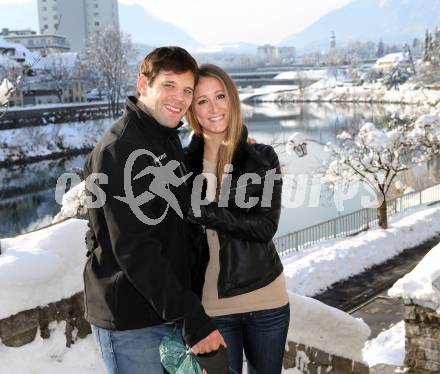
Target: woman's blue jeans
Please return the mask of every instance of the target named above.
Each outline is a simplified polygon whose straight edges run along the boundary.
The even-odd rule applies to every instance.
[[[163,338],[176,330],[175,324],[163,324],[155,326],[132,330],[117,331],[105,329],[92,325],[92,331],[98,343],[106,369],[108,374],[162,374],[167,373],[161,364],[160,360],[159,347]]]
[[[280,374],[282,369],[282,363],[290,318],[290,310],[289,303],[283,307],[252,312],[235,314],[217,317],[212,318],[223,336],[228,346],[228,353],[230,365],[230,372],[233,374],[241,374],[243,363],[243,349],[246,356],[248,369],[248,374]]]

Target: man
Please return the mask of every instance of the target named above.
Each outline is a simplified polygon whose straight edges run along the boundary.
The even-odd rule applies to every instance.
[[[124,114],[101,139],[86,160],[84,172],[86,178],[93,173],[104,173],[108,178],[99,179],[98,186],[104,191],[106,200],[102,208],[88,208],[91,228],[96,238],[97,246],[90,253],[84,272],[85,294],[85,315],[99,344],[107,371],[120,374],[163,373],[159,355],[159,346],[163,337],[175,331],[177,322],[183,337],[194,353],[207,353],[227,344],[204,311],[196,294],[191,291],[191,246],[181,213],[186,211],[190,203],[190,196],[184,181],[183,153],[177,130],[181,119],[191,103],[198,72],[196,61],[183,49],[178,47],[162,47],[150,53],[141,64],[137,82],[138,98],[128,97]],[[177,197],[181,211],[172,202]]]

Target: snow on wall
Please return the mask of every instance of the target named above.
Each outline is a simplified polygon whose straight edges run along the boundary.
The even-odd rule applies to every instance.
[[[291,313],[291,318],[287,340],[313,347],[328,353],[356,361],[362,362],[362,349],[371,332],[369,327],[361,319],[357,319],[344,312],[313,299],[295,294],[289,292],[289,297]]]
[[[376,338],[371,340],[366,343],[362,353],[364,361],[371,367],[377,364],[385,364],[402,366],[404,362],[405,348],[405,330],[404,321],[401,321],[387,330],[381,332]]]
[[[82,270],[86,259],[85,233],[87,229],[87,224],[85,220],[72,219],[50,227],[13,238],[1,239],[0,272],[0,319],[6,318],[19,312],[41,306],[67,298],[83,290]]]
[[[440,290],[436,290],[432,283],[434,280],[440,277],[440,243],[433,248],[426,255],[413,270],[398,280],[388,292],[389,297],[402,298],[424,306],[430,307],[440,312]]]

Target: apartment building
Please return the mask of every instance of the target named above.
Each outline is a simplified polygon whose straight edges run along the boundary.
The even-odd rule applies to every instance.
[[[70,50],[70,46],[67,40],[64,36],[52,34],[48,34],[38,35],[36,32],[29,29],[21,30],[10,30],[4,27],[0,33],[0,37],[9,42],[23,45],[30,51],[36,51],[44,56],[50,53],[67,52]]]
[[[94,32],[103,27],[113,27],[119,29],[119,17],[118,4],[117,0],[38,0],[39,27],[41,34],[47,34],[51,35],[55,34],[65,36],[69,42],[71,50],[75,52],[79,52],[85,47],[88,37]]]

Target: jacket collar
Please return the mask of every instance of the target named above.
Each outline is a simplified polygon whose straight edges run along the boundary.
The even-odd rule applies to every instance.
[[[137,126],[142,133],[147,136],[157,136],[162,137],[177,136],[179,133],[179,129],[183,124],[182,120],[175,128],[168,127],[161,124],[149,114],[140,109],[137,105],[138,99],[133,96],[129,96],[126,100],[126,109],[124,115],[131,119],[135,119]]]
[[[204,144],[204,139],[202,135],[193,134],[192,138],[187,148],[187,160],[189,169],[196,172],[201,173],[203,166]],[[240,141],[234,154],[232,162],[233,168],[233,174],[239,173],[249,157],[250,150],[247,141],[248,135],[248,131],[245,125],[243,125],[243,130],[241,136]]]

